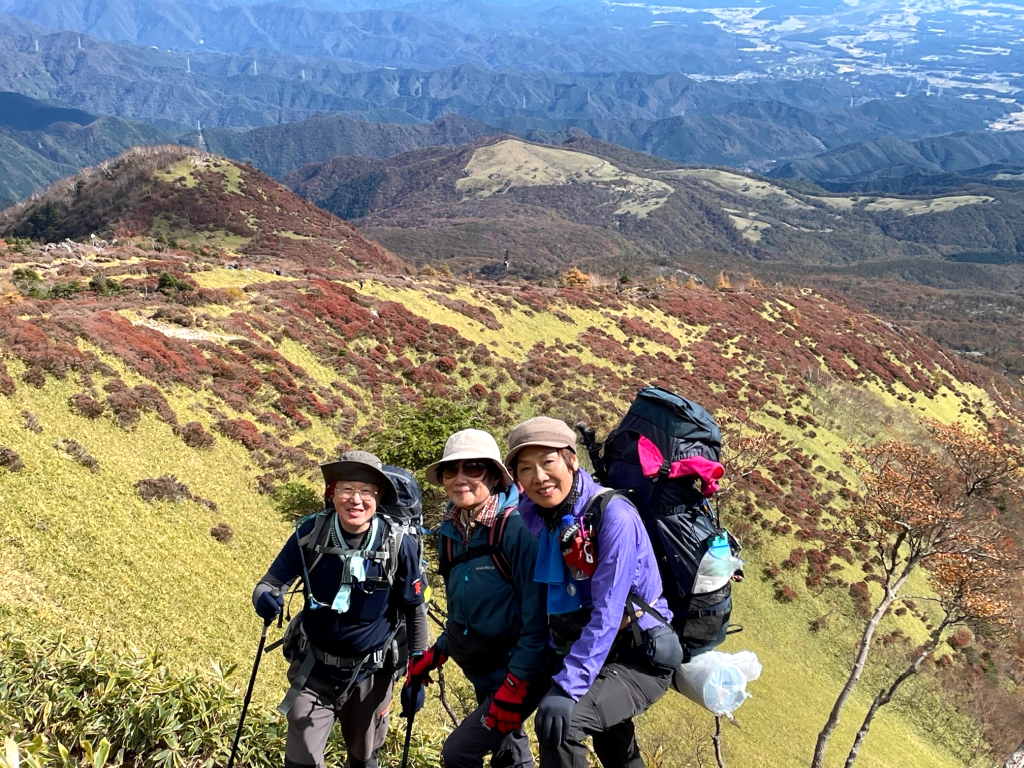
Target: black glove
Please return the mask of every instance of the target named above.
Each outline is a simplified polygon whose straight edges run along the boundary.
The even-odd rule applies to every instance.
[[[269,622],[281,613],[283,609],[285,600],[283,595],[277,590],[264,592],[260,595],[255,605],[255,610],[258,616]]]
[[[535,714],[535,727],[538,741],[549,746],[556,746],[567,738],[570,727],[573,710],[576,702],[558,685],[554,685],[541,701]]]
[[[400,716],[404,718],[410,718],[424,706],[425,698],[425,691],[422,683],[418,682],[413,682],[403,686],[400,695],[400,699],[402,707]]]

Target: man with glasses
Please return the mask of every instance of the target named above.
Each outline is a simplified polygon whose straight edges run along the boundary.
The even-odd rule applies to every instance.
[[[303,584],[303,609],[292,621],[285,635],[284,652],[290,663],[288,678],[292,686],[278,710],[287,715],[288,723],[284,768],[324,767],[324,751],[334,720],[339,720],[347,752],[346,768],[374,768],[388,729],[388,711],[396,672],[400,663],[397,638],[404,617],[410,651],[422,652],[427,642],[427,626],[422,606],[424,585],[415,542],[377,513],[379,505],[395,503],[398,492],[375,455],[353,450],[321,466],[329,502],[323,512],[303,518],[253,592],[253,603],[258,616],[270,620],[282,612],[286,588],[301,577]]]

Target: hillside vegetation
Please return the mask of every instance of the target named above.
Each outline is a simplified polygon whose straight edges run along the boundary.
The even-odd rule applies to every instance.
[[[316,463],[348,446],[371,446],[385,454],[395,446],[374,441],[401,428],[405,403],[430,413],[442,401],[469,404],[500,439],[519,418],[540,413],[590,422],[605,432],[644,383],[667,385],[711,407],[730,428],[738,452],[744,435],[766,434],[780,446],[756,472],[734,486],[724,510],[729,525],[747,545],[748,578],[738,590],[735,619],[747,627],[726,648],[756,650],[766,669],[726,739],[726,758],[737,764],[803,765],[849,660],[859,589],[871,590],[855,554],[825,549],[822,534],[842,513],[841,490],[852,480],[840,456],[850,443],[893,434],[915,435],[918,416],[973,422],[995,411],[979,380],[930,341],[903,333],[820,294],[799,290],[726,293],[676,289],[614,295],[600,291],[497,287],[368,275],[339,282],[296,272],[288,280],[258,269],[225,269],[221,257],[171,248],[152,253],[137,240],[116,246],[42,250],[19,243],[4,249],[2,274],[9,302],[0,308],[0,445],[4,450],[0,531],[14,556],[0,563],[0,615],[15,632],[48,635],[58,630],[162,651],[173,670],[204,672],[212,658],[247,669],[258,629],[247,594],[290,530],[289,514],[275,505],[275,490],[294,482],[316,486]],[[985,731],[972,714],[968,682],[980,674],[978,654],[949,650],[951,665],[930,667],[908,703],[883,714],[862,752],[863,765],[952,766],[968,762]],[[688,766],[707,753],[709,719],[673,693],[640,721],[645,744],[668,766]],[[885,619],[895,650],[923,636],[927,607]],[[257,698],[268,703],[281,694],[283,669],[275,657],[261,673]],[[848,739],[867,698],[856,700],[836,739]],[[791,553],[819,550],[812,564]],[[884,662],[869,672],[871,681],[885,677]],[[71,281],[84,290],[53,291]]]
[[[710,285],[723,268],[739,283],[754,278],[766,284],[796,282],[849,292],[873,311],[892,316],[962,352],[977,352],[999,372],[1024,373],[1024,326],[1014,310],[1024,278],[1024,196],[1019,179],[1004,169],[1002,180],[947,179],[947,183],[911,185],[910,192],[828,192],[816,186],[723,169],[687,167],[578,135],[553,148],[506,137],[485,138],[464,147],[423,149],[384,159],[344,157],[304,167],[285,179],[299,194],[349,220],[411,263],[460,272],[469,268],[495,278],[504,274],[551,281],[569,265],[624,278],[695,275]],[[981,306],[993,300],[1009,308],[997,318]],[[910,309],[924,302],[931,307],[927,313]],[[505,249],[510,253],[510,270],[503,267]],[[877,289],[859,290],[867,278]]]
[[[148,236],[150,243],[178,244],[179,238],[198,255],[221,254],[227,249],[248,256],[252,263],[272,263],[271,270],[298,264],[320,267],[326,274],[350,272],[362,268],[396,269],[402,264],[395,256],[361,236],[353,227],[289,192],[274,180],[249,167],[190,148],[168,146],[137,148],[49,187],[43,195],[0,212],[0,234],[54,242],[69,238],[83,239],[95,236],[111,239]]]

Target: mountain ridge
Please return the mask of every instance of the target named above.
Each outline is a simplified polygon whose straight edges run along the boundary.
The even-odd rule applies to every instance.
[[[16,93],[0,93],[0,135],[3,139],[4,149],[0,156],[0,199],[6,199],[11,204],[43,189],[51,183],[74,173],[79,169],[113,157],[134,146],[167,143],[171,138],[168,133],[147,123],[91,114],[78,110],[46,103]]]
[[[365,239],[355,228],[298,197],[272,179],[250,167],[191,148],[169,145],[132,149],[96,167],[89,168],[50,187],[38,197],[0,212],[0,234],[53,242],[68,239],[81,240],[94,235],[110,239],[146,236],[174,241],[182,239],[192,251],[219,253],[228,248],[252,265],[278,260],[300,270],[317,269],[323,274],[346,274],[361,268],[400,272],[405,265],[387,250]]]
[[[774,178],[798,178],[829,185],[849,185],[889,178],[895,179],[915,173],[928,174],[965,171],[1004,162],[1024,161],[1024,132],[1009,131],[1005,132],[955,132],[949,135],[908,140],[890,136],[838,146],[815,157],[791,160],[772,169],[767,174]]]

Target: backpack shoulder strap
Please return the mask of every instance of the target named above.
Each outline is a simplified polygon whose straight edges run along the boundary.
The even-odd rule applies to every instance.
[[[593,496],[583,514],[583,524],[591,531],[590,535],[596,537],[601,525],[606,508],[614,499],[619,498],[630,501],[628,494],[618,490],[606,488]]]
[[[498,572],[508,581],[512,581],[512,566],[503,549],[503,541],[508,522],[512,515],[512,508],[501,510],[490,527],[488,541],[491,551],[491,557]]]
[[[443,579],[446,581],[454,564],[453,542],[450,537],[444,536],[438,531],[438,544],[439,572]]]
[[[325,510],[316,516],[313,529],[306,535],[299,538],[297,543],[300,549],[300,555],[303,549],[307,550],[316,555],[312,564],[306,569],[306,573],[313,570],[323,557],[323,553],[316,550],[316,547],[325,536],[329,536],[329,528],[327,524],[332,514],[330,510]]]
[[[382,519],[382,535],[379,543],[376,548],[385,552],[387,556],[385,567],[385,575],[389,586],[393,586],[396,577],[400,556],[400,552],[405,533],[404,527],[383,516]]]
[[[329,517],[328,509],[318,513],[315,519],[314,526],[310,532],[297,540],[300,547],[312,548],[313,545],[309,542],[317,542]]]
[[[450,537],[440,535],[438,547],[439,557],[439,572],[446,581],[454,566],[481,557],[490,556],[497,571],[505,580],[512,581],[512,565],[503,549],[503,541],[509,518],[512,516],[512,507],[500,511],[489,528],[487,545],[465,546],[461,555],[454,555],[455,544]]]

